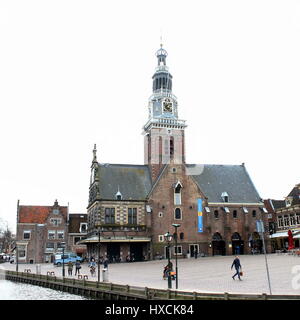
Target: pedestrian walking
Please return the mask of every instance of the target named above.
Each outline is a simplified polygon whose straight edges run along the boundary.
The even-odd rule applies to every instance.
[[[72,276],[73,267],[73,263],[70,261],[69,260],[67,267],[68,265],[68,275],[71,276]]]
[[[106,257],[103,263],[103,265],[104,269],[108,269],[108,258]]]
[[[231,271],[234,265],[236,272],[232,277],[234,281],[235,279],[235,278],[237,275],[240,281],[243,280],[240,277],[240,271],[242,268],[240,261],[238,256],[236,256],[231,266]]]
[[[80,261],[76,261],[75,266],[75,277],[77,274],[77,272],[79,276],[81,267]]]

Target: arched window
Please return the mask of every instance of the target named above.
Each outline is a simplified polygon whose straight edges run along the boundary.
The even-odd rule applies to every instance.
[[[219,214],[218,210],[215,210],[214,212],[214,216],[216,219],[219,218]]]
[[[181,210],[180,208],[176,208],[175,211],[175,217],[174,218],[178,220],[181,220],[182,219],[182,215]]]
[[[237,210],[233,210],[233,218],[237,218]]]
[[[172,136],[170,139],[170,158],[172,159],[174,155],[174,140]]]

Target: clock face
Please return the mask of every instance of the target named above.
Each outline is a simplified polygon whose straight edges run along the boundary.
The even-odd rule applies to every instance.
[[[163,103],[163,111],[166,112],[172,112],[173,107],[172,102],[170,99],[166,98]]]

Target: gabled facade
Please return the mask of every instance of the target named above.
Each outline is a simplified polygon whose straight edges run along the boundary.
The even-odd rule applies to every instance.
[[[62,243],[65,242],[67,246],[68,222],[68,206],[60,206],[56,200],[53,206],[42,206],[20,205],[18,200],[17,215],[17,229],[16,240],[18,247],[18,256],[19,263],[35,263],[52,262],[54,253],[62,252]]]
[[[274,206],[276,232],[270,236],[272,240],[272,244],[275,250],[280,250],[288,248],[288,230],[292,230],[295,246],[298,249],[300,245],[299,240],[300,242],[300,184],[297,184],[285,198],[284,200],[278,200],[276,201],[272,200],[273,208]]]
[[[167,52],[161,47],[156,53],[158,63],[153,78],[153,91],[148,103],[148,119],[143,128],[144,140],[144,165],[102,164],[97,161],[96,145],[94,148],[89,192],[88,219],[89,235],[83,242],[87,244],[89,255],[97,256],[100,242],[100,256],[107,256],[112,260],[124,261],[134,255],[135,260],[152,259],[168,256],[164,236],[166,232],[174,233],[173,223],[181,224],[178,228],[177,248],[172,248],[171,256],[176,254],[180,257],[193,256],[197,253],[204,255],[240,254],[254,252],[262,252],[262,240],[256,229],[256,220],[261,219],[266,223],[268,221],[266,209],[250,178],[244,165],[222,165],[186,164],[185,139],[186,121],[179,118],[177,97],[172,93],[172,77],[166,64]],[[268,252],[270,249],[270,242],[266,240]]]

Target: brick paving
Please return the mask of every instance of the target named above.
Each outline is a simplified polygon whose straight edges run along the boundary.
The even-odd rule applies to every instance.
[[[197,259],[178,259],[179,286],[178,290],[188,291],[207,292],[249,293],[258,294],[265,293],[269,294],[269,290],[266,271],[265,259],[264,255],[242,255],[240,258],[244,274],[243,281],[233,280],[234,269],[230,269],[234,256],[201,257]],[[156,261],[110,264],[108,270],[109,282],[152,288],[167,288],[167,280],[162,280],[162,271],[168,260],[156,260]],[[300,258],[295,256],[282,254],[267,254],[270,275],[272,294],[285,294],[300,295]],[[52,264],[41,264],[41,270],[42,274],[47,274],[47,271],[54,271],[56,276],[62,276],[62,267],[56,267]],[[292,267],[299,265],[298,281],[297,282],[299,289],[292,287],[292,279],[297,275],[292,273]],[[88,265],[82,264],[81,274],[88,274],[88,280],[97,281],[97,274],[94,278],[90,276]],[[30,268],[32,273],[36,271],[36,266],[27,264],[19,264],[19,271]],[[0,266],[8,270],[15,270],[16,264],[5,263]],[[173,289],[175,289],[175,281],[172,281]],[[175,260],[173,259],[173,265],[175,270]],[[68,273],[66,268],[66,278]]]

